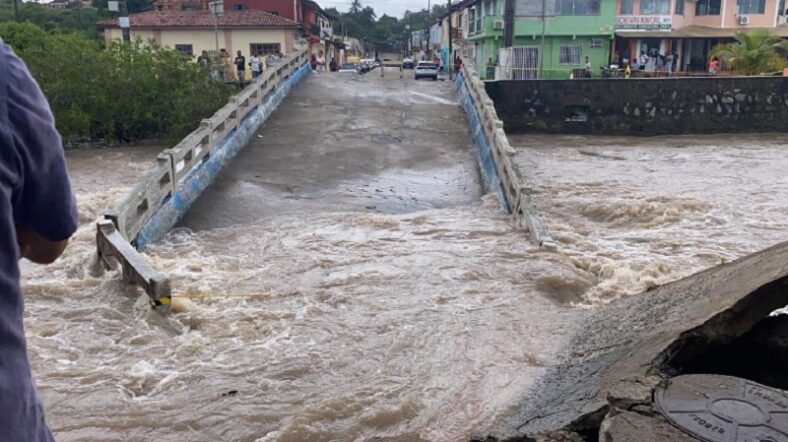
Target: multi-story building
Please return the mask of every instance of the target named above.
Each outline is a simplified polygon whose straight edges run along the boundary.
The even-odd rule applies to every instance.
[[[786,0],[616,0],[615,37],[612,59],[617,62],[626,57],[633,63],[643,51],[646,55],[675,53],[674,70],[705,70],[709,52],[716,44],[728,41],[740,30],[766,29],[779,36],[788,37],[788,26],[786,22]]]
[[[514,35],[512,48],[501,52],[504,41],[504,0],[466,0],[461,3],[462,54],[464,63],[473,64],[483,78],[490,78],[494,70],[487,65],[505,65],[505,70],[511,78],[569,78],[572,73],[584,69],[588,57],[594,76],[598,75],[599,67],[608,64],[611,45],[614,34],[615,0],[515,0],[514,17]]]

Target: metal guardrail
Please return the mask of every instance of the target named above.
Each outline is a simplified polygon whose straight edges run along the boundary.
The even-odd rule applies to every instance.
[[[211,117],[202,121],[200,126],[173,147],[165,150],[157,156],[156,163],[125,198],[116,206],[107,212],[97,223],[97,247],[99,258],[108,268],[120,268],[124,281],[140,284],[150,298],[153,306],[168,311],[171,298],[170,277],[154,270],[145,260],[136,248],[138,235],[158,209],[172,196],[176,186],[193,168],[198,167],[238,124],[261,103],[267,94],[292,75],[294,71],[307,62],[307,50],[301,50],[290,55],[255,79]]]
[[[464,82],[479,117],[484,134],[489,143],[493,158],[501,183],[502,188],[512,213],[519,223],[529,231],[532,241],[539,246],[548,247],[554,247],[555,243],[546,230],[539,217],[531,188],[527,186],[519,167],[514,160],[515,151],[511,146],[503,129],[503,123],[497,116],[493,101],[488,96],[483,82],[464,64],[461,70]]]

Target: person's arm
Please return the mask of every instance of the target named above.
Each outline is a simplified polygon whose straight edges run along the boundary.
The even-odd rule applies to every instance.
[[[3,146],[12,150],[16,163],[18,180],[12,194],[12,210],[21,256],[37,263],[47,264],[52,262],[62,254],[67,242],[78,226],[78,219],[76,206],[67,172],[61,138],[55,127],[54,119],[46,99],[25,65],[6,44],[0,44],[0,53],[6,65],[8,78],[7,99],[7,122],[12,134],[10,146]]]
[[[68,244],[68,240],[55,241],[51,241],[24,227],[16,226],[17,239],[19,244],[21,256],[37,264],[49,264],[55,261],[63,252]]]

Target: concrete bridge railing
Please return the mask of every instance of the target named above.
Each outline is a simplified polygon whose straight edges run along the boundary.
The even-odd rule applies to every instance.
[[[141,284],[154,306],[167,309],[172,298],[169,277],[151,268],[139,252],[152,240],[158,239],[178,221],[188,207],[211,182],[220,169],[245,145],[251,135],[267,118],[293,86],[305,73],[308,66],[306,50],[301,50],[285,57],[233,97],[210,118],[202,120],[200,126],[173,147],[165,150],[157,156],[156,163],[121,202],[106,213],[97,223],[97,247],[100,260],[109,268],[120,268],[124,281]]]
[[[487,187],[498,195],[504,208],[515,217],[519,224],[528,229],[532,241],[539,246],[554,247],[554,243],[541,221],[534,201],[532,189],[527,186],[519,167],[514,159],[515,151],[510,145],[501,121],[498,117],[493,102],[487,94],[484,83],[465,64],[455,82],[461,102],[465,110],[480,160],[482,171]]]

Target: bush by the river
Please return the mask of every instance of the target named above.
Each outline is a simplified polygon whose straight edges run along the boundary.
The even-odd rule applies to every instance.
[[[115,43],[107,50],[102,42],[80,33],[50,33],[31,23],[0,22],[0,35],[26,63],[49,101],[61,134],[66,138],[83,137],[129,141],[150,138],[162,138],[172,141],[185,135],[198,126],[201,119],[208,117],[225,104],[234,89],[211,78],[210,73],[176,51],[157,47],[148,42],[137,41],[130,44]]]

